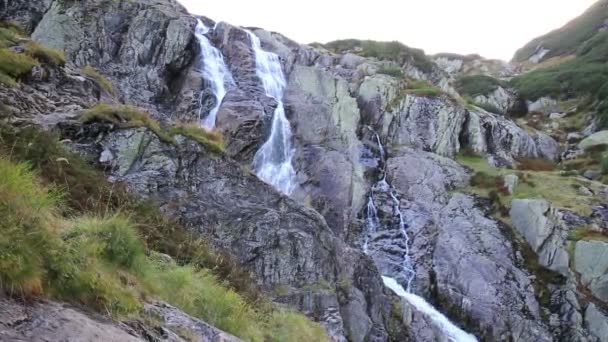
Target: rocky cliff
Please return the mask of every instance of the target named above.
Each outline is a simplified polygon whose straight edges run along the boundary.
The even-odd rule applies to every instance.
[[[36,66],[14,86],[0,85],[0,98],[4,115],[13,126],[35,125],[61,132],[67,146],[104,172],[111,182],[126,184],[132,192],[155,202],[166,214],[209,241],[214,248],[226,250],[253,275],[256,283],[274,302],[292,307],[321,323],[334,341],[446,341],[446,328],[415,304],[384,286],[382,276],[393,278],[404,288],[426,300],[481,341],[605,341],[607,337],[605,244],[607,188],[599,182],[522,165],[560,162],[565,144],[555,132],[505,114],[522,102],[508,85],[495,86],[487,93],[468,92],[459,81],[466,76],[510,77],[515,71],[505,64],[469,56],[437,55],[433,59],[402,45],[386,54],[381,43],[353,42],[321,46],[301,45],[280,34],[257,28],[244,28],[191,15],[173,0],[104,1],[40,1],[0,3],[0,19],[19,23],[38,43],[64,51],[68,63],[59,67]],[[82,120],[88,110],[98,103],[135,105],[144,109],[163,127],[196,121],[217,103],[201,65],[205,64],[195,32],[198,20],[211,29],[205,35],[223,57],[232,76],[217,114],[216,131],[223,135],[225,150],[218,151],[182,133],[169,142],[153,125],[119,124],[105,118]],[[282,104],[293,135],[295,189],[288,197],[259,179],[251,168],[256,152],[272,133],[274,111]],[[277,55],[285,81],[283,99],[269,97],[259,70],[251,34],[260,39],[262,49]],[[108,332],[104,340],[129,340],[124,328]],[[94,67],[112,84],[111,90],[84,69]],[[567,182],[567,190],[558,195],[540,183],[550,179],[556,188]],[[8,336],[15,334],[12,316],[2,322]],[[36,311],[56,310],[56,303],[36,305]],[[86,332],[106,331],[104,323],[95,323]],[[68,311],[66,321],[79,321],[82,314]],[[508,191],[503,172],[517,179]],[[159,304],[151,309],[166,313],[167,306]],[[196,319],[172,312],[190,323]],[[535,107],[523,100],[526,111]],[[491,112],[484,103],[501,110]]]

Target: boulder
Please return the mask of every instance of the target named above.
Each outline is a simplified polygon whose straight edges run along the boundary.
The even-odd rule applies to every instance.
[[[608,301],[608,243],[601,241],[587,241],[581,240],[576,243],[575,248],[574,263],[575,269],[581,276],[581,282],[588,287],[594,296],[603,301]]]
[[[591,334],[598,338],[600,342],[608,342],[608,316],[598,309],[594,303],[590,303],[587,307],[585,314],[585,322]]]
[[[550,203],[542,199],[514,199],[511,204],[510,214],[514,227],[524,238],[529,245],[538,255],[540,264],[560,273],[567,275],[569,271],[569,256],[566,248],[567,236],[567,229],[562,223],[559,217],[559,211],[551,207]]]
[[[587,137],[581,141],[578,145],[579,148],[584,150],[587,149],[597,146],[606,145],[608,145],[608,130],[603,131],[597,132]]]

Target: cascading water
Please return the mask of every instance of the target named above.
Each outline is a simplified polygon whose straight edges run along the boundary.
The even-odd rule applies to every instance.
[[[295,171],[292,164],[292,159],[294,152],[291,145],[292,134],[289,122],[286,117],[282,100],[286,82],[279,58],[276,54],[262,50],[259,38],[253,32],[247,31],[252,43],[256,61],[256,74],[262,81],[266,95],[276,100],[277,106],[273,114],[270,136],[254,156],[253,166],[259,178],[272,185],[285,194],[290,195],[295,188]]]
[[[395,189],[386,181],[386,170],[384,166],[386,162],[385,152],[378,134],[371,127],[367,127],[374,135],[377,142],[380,156],[381,178],[372,188],[368,200],[366,212],[367,233],[363,245],[363,249],[366,254],[370,254],[370,242],[373,236],[381,227],[381,223],[375,201],[374,196],[378,193],[387,193],[392,202],[393,212],[397,217],[399,221],[399,232],[403,239],[404,246],[403,255],[403,260],[400,266],[400,277],[404,279],[406,285],[406,289],[394,278],[386,276],[382,276],[384,284],[398,295],[406,300],[419,311],[430,319],[438,330],[439,329],[447,340],[453,342],[477,342],[477,339],[472,335],[467,333],[456,326],[446,317],[438,311],[421,297],[411,293],[411,284],[415,276],[415,271],[412,265],[409,253],[409,237],[406,230],[407,226]]]
[[[210,31],[199,18],[195,31],[195,35],[199,43],[201,53],[200,68],[203,74],[204,79],[209,83],[212,92],[216,99],[215,105],[209,112],[205,118],[201,120],[203,105],[203,100],[204,94],[202,91],[200,96],[199,121],[202,126],[208,129],[215,129],[217,114],[224,98],[227,92],[226,83],[232,80],[231,74],[225,63],[222,55],[220,51],[212,45],[205,35]]]

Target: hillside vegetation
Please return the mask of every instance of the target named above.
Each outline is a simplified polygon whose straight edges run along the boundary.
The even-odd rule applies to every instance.
[[[608,11],[606,2],[602,1],[597,4],[587,13],[548,37],[560,37],[567,40],[564,46],[553,53],[568,53],[574,56],[561,63],[531,71],[514,78],[510,83],[523,98],[533,101],[546,96],[562,100],[566,100],[578,98],[585,99],[589,111],[596,112],[600,128],[608,128],[608,65],[608,31],[597,31],[597,26],[593,20],[599,20],[599,14],[603,11]],[[570,40],[577,35],[583,35],[583,33],[571,33],[573,22],[578,30],[584,31],[584,39]],[[600,18],[602,23],[606,15]],[[582,30],[583,25],[589,30]],[[589,24],[589,28],[582,24]],[[547,43],[543,39],[543,46]]]
[[[288,335],[292,341],[322,341],[327,339],[322,327],[287,309],[278,309],[260,296],[256,297],[247,277],[238,271],[238,266],[225,264],[208,250],[204,241],[192,237],[148,203],[133,198],[118,186],[106,183],[103,176],[76,155],[65,151],[54,135],[33,130],[17,132],[2,126],[0,144],[0,216],[0,280],[1,288],[9,294],[28,297],[45,296],[82,304],[117,318],[139,317],[144,302],[152,298],[164,300],[188,313],[249,341],[279,341]],[[220,281],[220,275],[229,282]]]
[[[536,53],[538,46],[550,50],[541,60],[545,60],[558,56],[571,54],[575,53],[582,44],[596,35],[599,29],[604,25],[604,21],[608,18],[608,1],[604,0],[600,0],[581,15],[568,23],[564,26],[549,33],[533,40],[521,49],[517,51],[513,59],[514,62],[522,62],[526,60]]]

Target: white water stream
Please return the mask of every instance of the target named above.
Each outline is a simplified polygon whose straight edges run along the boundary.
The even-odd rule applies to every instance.
[[[254,156],[253,166],[259,178],[270,184],[283,193],[290,195],[296,186],[295,177],[295,171],[292,164],[292,159],[294,152],[291,142],[292,136],[290,124],[285,115],[285,109],[282,101],[286,82],[279,58],[276,54],[263,50],[259,39],[253,32],[247,31],[251,40],[256,60],[256,74],[262,81],[266,95],[276,100],[277,106],[273,114],[270,136]]]
[[[209,112],[205,118],[201,118],[203,106],[203,92],[200,93],[199,121],[202,126],[208,129],[215,129],[217,114],[227,92],[226,83],[232,81],[232,76],[224,61],[223,57],[220,51],[212,45],[206,36],[210,30],[199,18],[195,31],[195,35],[199,43],[201,54],[200,67],[204,78],[208,83],[216,100],[214,107]]]

